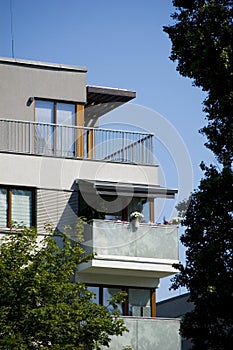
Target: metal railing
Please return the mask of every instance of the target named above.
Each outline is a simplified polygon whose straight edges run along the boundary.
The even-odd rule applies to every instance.
[[[8,119],[0,119],[0,151],[10,152],[69,158],[77,158],[101,160],[126,163],[147,164],[153,164],[153,134],[140,132],[95,128],[82,127],[24,121]]]

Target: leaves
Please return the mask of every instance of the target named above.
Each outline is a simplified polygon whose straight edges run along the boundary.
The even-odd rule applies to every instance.
[[[194,191],[188,201],[184,201],[178,205],[178,211],[185,219],[181,222],[185,227],[185,232],[181,237],[181,241],[187,249],[185,265],[176,265],[180,272],[174,277],[172,288],[176,289],[182,286],[186,286],[190,293],[190,301],[194,303],[194,310],[184,315],[181,325],[181,335],[192,340],[192,349],[221,350],[229,349],[229,344],[233,344],[233,225],[232,182],[233,178],[232,167],[233,144],[232,139],[233,124],[232,120],[233,102],[233,52],[232,48],[233,38],[233,2],[225,0],[192,0],[188,1],[174,0],[173,3],[177,8],[172,17],[177,22],[173,25],[164,28],[172,42],[172,48],[171,59],[178,62],[177,69],[181,75],[191,78],[194,85],[202,88],[206,93],[206,98],[203,104],[208,124],[199,131],[207,137],[206,146],[213,151],[220,164],[219,169],[213,166],[207,167],[202,161],[201,168],[204,172],[204,176],[199,185],[198,189]]]
[[[176,20],[176,24],[170,26],[164,27],[164,31],[168,34],[172,42],[172,46],[171,59],[178,62],[177,69],[181,75],[191,78],[194,85],[200,87],[207,92],[207,96],[204,102],[204,109],[209,124],[200,131],[206,135],[208,141],[205,145],[214,152],[219,162],[229,166],[232,162],[233,152],[232,140],[233,132],[232,116],[233,104],[233,52],[232,48],[233,36],[233,2],[224,0],[212,1],[199,0],[187,1],[174,0],[173,3],[177,7],[177,11],[171,16]]]
[[[0,276],[1,280],[0,289],[0,348],[9,349],[38,349],[38,345],[44,349],[84,349],[84,345],[98,348],[99,345],[109,345],[111,335],[119,335],[126,331],[124,324],[117,316],[113,317],[105,307],[91,302],[92,293],[88,292],[84,284],[74,280],[78,264],[90,260],[93,256],[84,257],[84,251],[77,241],[72,241],[65,234],[59,237],[51,236],[46,237],[38,244],[36,232],[26,228],[18,233],[11,234],[3,239],[0,250]]]

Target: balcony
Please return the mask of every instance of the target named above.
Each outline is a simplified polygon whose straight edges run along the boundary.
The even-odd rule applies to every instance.
[[[155,225],[142,223],[136,231],[132,229],[131,224],[127,222],[102,220],[94,220],[85,226],[83,247],[87,253],[96,253],[95,257],[91,262],[84,264],[80,270],[84,272],[108,273],[110,268],[113,275],[116,268],[116,273],[126,274],[130,271],[134,271],[138,277],[143,276],[147,271],[150,276],[152,271],[154,278],[161,278],[172,274],[177,271],[171,265],[178,262],[178,227],[173,225]]]
[[[50,156],[54,157],[76,159],[90,159],[114,162],[142,164],[153,164],[153,134],[131,131],[113,130],[101,128],[93,128],[52,124],[6,119],[0,119],[0,152],[7,152],[34,155]]]
[[[123,336],[113,336],[109,348],[103,347],[101,349],[117,350],[121,349],[127,346],[131,346],[132,349],[151,350],[159,349],[164,350],[181,350],[181,338],[179,334],[180,320],[178,319],[149,318],[148,319],[144,318],[124,317],[125,324],[129,331],[128,333],[123,334]]]

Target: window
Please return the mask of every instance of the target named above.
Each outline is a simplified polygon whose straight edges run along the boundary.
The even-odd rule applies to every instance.
[[[35,226],[35,191],[32,189],[15,187],[7,186],[0,186],[0,227],[11,227],[12,223],[16,223],[21,225],[25,225],[27,227]]]
[[[112,309],[109,305],[109,300],[116,294],[124,290],[127,294],[127,297],[124,303],[118,304],[118,310],[122,316],[148,317],[156,317],[155,304],[155,289],[125,287],[113,286],[107,287],[109,286],[92,285],[88,285],[87,289],[96,295],[96,298],[91,300],[97,304],[98,303],[107,307],[111,313]]]
[[[100,302],[99,287],[95,286],[88,286],[87,290],[88,288],[88,292],[89,291],[95,295],[96,296],[92,298],[91,301],[96,304],[99,304]]]
[[[151,295],[150,290],[146,289],[139,289],[129,288],[128,291],[129,311],[129,315],[132,316],[136,316],[140,317],[141,316],[146,317],[150,317],[151,315]]]
[[[111,300],[113,296],[122,291],[122,289],[120,288],[103,288],[103,305],[107,307],[110,313],[114,310],[112,305],[109,305],[109,301]],[[117,308],[121,315],[123,315],[123,312],[122,303],[118,303],[117,306]]]
[[[97,195],[96,196],[94,192],[92,197],[88,196],[89,202],[87,203],[81,191],[79,193],[79,216],[83,216],[87,218],[87,220],[97,219],[108,220],[113,220],[130,221],[130,214],[135,211],[141,212],[144,216],[142,222],[146,223],[153,222],[154,218],[151,213],[154,208],[152,205],[152,201],[145,198],[136,197],[130,198],[122,196],[106,195]],[[93,189],[90,190],[93,191]]]
[[[0,188],[0,227],[6,227],[7,225],[7,190],[3,188]]]
[[[53,155],[65,157],[75,157],[76,137],[76,129],[72,127],[76,125],[76,105],[69,103],[61,103],[49,101],[41,100],[36,100],[35,117],[36,122],[40,123],[36,128],[36,145],[38,153],[42,153],[48,155]]]

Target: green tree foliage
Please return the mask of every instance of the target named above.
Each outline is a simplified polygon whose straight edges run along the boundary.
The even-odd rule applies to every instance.
[[[232,161],[233,150],[232,135],[233,86],[233,51],[232,47],[233,39],[233,2],[228,0],[174,0],[173,3],[178,9],[171,17],[176,21],[175,25],[163,28],[169,36],[172,42],[172,48],[171,59],[178,62],[177,69],[181,75],[192,79],[194,85],[200,87],[207,92],[207,97],[204,102],[204,109],[209,124],[201,130],[207,137],[208,141],[206,145],[214,152],[220,162],[229,165]]]
[[[202,163],[202,167],[205,172],[205,177],[201,182],[197,191],[194,192],[191,198],[191,202],[186,213],[183,223],[186,227],[185,234],[182,235],[181,242],[187,247],[186,258],[186,266],[178,265],[180,272],[173,280],[173,288],[175,289],[181,286],[186,286],[190,292],[190,301],[194,302],[195,306],[193,311],[185,315],[181,325],[181,333],[187,338],[193,339],[194,346],[193,349],[208,349],[215,350],[228,349],[233,340],[233,240],[232,217],[233,210],[232,195],[232,185],[233,175],[229,168],[224,168],[220,174],[214,167],[206,168]]]
[[[219,163],[219,167],[200,165],[205,174],[197,190],[190,196],[190,204],[185,215],[183,223],[185,231],[181,238],[182,243],[187,247],[185,265],[176,266],[180,271],[173,280],[172,288],[176,289],[181,286],[186,286],[190,293],[190,299],[194,304],[194,310],[185,315],[181,324],[181,335],[192,340],[192,349],[199,350],[222,350],[229,349],[233,343],[233,242],[232,167],[232,122],[233,100],[233,54],[232,50],[233,36],[233,2],[221,0],[174,0],[173,3],[176,8],[176,12],[172,16],[176,24],[163,28],[172,41],[172,48],[171,59],[178,62],[177,69],[181,75],[191,78],[195,86],[201,87],[207,96],[204,102],[204,110],[206,114],[207,124],[201,131],[207,138],[206,146],[213,151]],[[177,207],[181,214],[186,212],[185,201]]]
[[[111,316],[106,307],[90,302],[94,295],[86,289],[84,284],[76,281],[74,277],[79,264],[87,262],[92,256],[84,257],[84,251],[77,242],[71,241],[65,234],[58,239],[52,236],[45,237],[38,246],[38,237],[33,229],[24,229],[15,234],[11,234],[2,239],[0,250],[0,349],[8,350],[49,349],[56,350],[60,349],[71,350],[77,349],[82,350],[92,348],[98,349],[100,345],[109,345],[111,335],[121,335],[126,329],[122,320],[118,318],[117,310]]]

